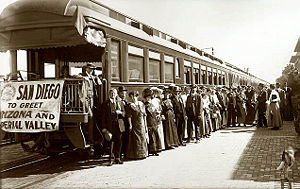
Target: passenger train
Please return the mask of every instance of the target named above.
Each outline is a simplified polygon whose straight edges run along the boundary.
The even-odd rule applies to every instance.
[[[100,0],[20,0],[6,7],[0,17],[0,51],[9,52],[11,70],[10,81],[1,82],[2,87],[1,98],[4,98],[4,94],[12,94],[24,91],[25,87],[16,89],[10,86],[17,86],[17,83],[24,83],[28,94],[20,103],[28,103],[27,107],[33,106],[38,110],[39,105],[31,96],[30,90],[39,85],[46,87],[43,91],[49,92],[49,87],[55,85],[56,81],[63,81],[63,88],[59,102],[60,107],[59,114],[58,128],[49,131],[22,129],[18,130],[3,129],[7,125],[7,107],[1,106],[1,127],[5,132],[14,133],[17,141],[21,143],[25,150],[37,151],[49,154],[72,148],[89,149],[90,146],[101,144],[102,140],[98,136],[101,131],[96,127],[91,131],[87,131],[83,128],[88,122],[88,111],[81,99],[79,92],[83,90],[83,78],[61,78],[63,67],[67,67],[71,75],[75,75],[86,63],[92,63],[97,66],[96,72],[103,81],[101,86],[98,90],[99,96],[96,103],[101,104],[107,97],[108,89],[124,86],[130,91],[135,90],[141,91],[145,88],[151,86],[175,84],[180,85],[188,85],[193,84],[211,86],[221,86],[254,85],[267,82],[190,44],[121,13],[102,4]],[[22,76],[17,69],[17,50],[27,50],[27,75],[21,79],[17,78]],[[20,119],[16,124],[26,121],[25,112],[23,117],[13,117],[9,120]],[[50,119],[51,113],[45,111],[38,115]],[[32,127],[40,127],[35,125],[40,123],[32,122]],[[10,99],[5,99],[9,105]],[[26,141],[35,141],[30,144]],[[29,116],[34,116],[32,111]],[[55,90],[52,95],[56,95]]]

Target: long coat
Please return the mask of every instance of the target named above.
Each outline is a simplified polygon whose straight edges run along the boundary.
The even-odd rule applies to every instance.
[[[122,125],[121,125],[123,120],[120,118],[123,118],[119,115],[117,115],[116,110],[121,110],[124,116],[125,114],[124,109],[122,110],[122,105],[120,101],[116,101],[115,105],[110,99],[109,99],[104,102],[103,107],[104,112],[103,113],[103,127],[105,128],[114,135],[119,135],[122,131],[121,129]]]
[[[266,91],[262,90],[259,94],[257,98],[257,110],[260,112],[265,112],[267,108],[266,102],[267,100],[267,95]]]

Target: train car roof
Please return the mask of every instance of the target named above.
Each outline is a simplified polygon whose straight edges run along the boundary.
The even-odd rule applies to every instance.
[[[82,34],[84,27],[94,24],[105,26],[153,43],[164,46],[177,51],[236,72],[247,74],[234,66],[229,66],[213,56],[204,56],[188,48],[184,48],[180,45],[167,40],[155,35],[150,35],[143,30],[132,26],[126,23],[126,19],[131,21],[136,22],[153,30],[160,32],[153,28],[103,5],[99,0],[20,0],[6,7],[0,16],[0,51],[23,49],[27,49],[46,48],[77,45],[87,43]],[[111,18],[109,10],[125,18],[123,22],[115,18]],[[189,46],[190,45],[165,33],[161,32],[161,34],[166,35]],[[31,38],[36,38],[36,44]]]

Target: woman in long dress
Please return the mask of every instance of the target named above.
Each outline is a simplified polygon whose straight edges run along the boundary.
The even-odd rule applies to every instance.
[[[245,103],[244,101],[245,97],[244,93],[242,89],[238,88],[236,98],[236,104],[237,120],[238,126],[241,126],[242,123],[244,126],[245,122],[246,113],[245,110]]]
[[[129,159],[141,159],[146,158],[148,154],[147,139],[147,128],[145,123],[146,121],[146,114],[144,104],[140,101],[138,101],[138,97],[139,95],[138,91],[134,91],[129,93],[129,97],[131,101],[128,108],[128,115],[131,119],[130,127],[128,144],[126,154],[126,158]]]
[[[163,121],[164,134],[165,148],[167,149],[171,149],[174,147],[176,147],[180,145],[179,140],[177,132],[177,128],[175,122],[175,117],[171,100],[169,98],[170,92],[168,88],[164,90],[164,98],[162,102],[162,114],[164,118]]]
[[[245,93],[246,97],[246,110],[247,112],[245,120],[245,124],[250,124],[252,125],[255,119],[255,92],[254,90],[250,85]]]
[[[152,87],[151,89],[153,92],[153,97],[152,102],[157,112],[158,116],[158,130],[159,138],[161,145],[161,149],[163,150],[165,149],[164,138],[163,126],[162,124],[161,113],[162,109],[161,104],[161,98],[162,92],[163,90],[156,87]]]
[[[280,108],[279,104],[280,98],[278,93],[275,89],[275,87],[272,83],[270,86],[271,91],[269,97],[269,111],[268,122],[268,126],[271,127],[276,130],[280,128],[282,125],[282,121],[280,112]]]

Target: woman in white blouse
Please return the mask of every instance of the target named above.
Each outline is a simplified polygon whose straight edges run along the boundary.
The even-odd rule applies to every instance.
[[[280,113],[280,105],[279,107],[280,98],[278,93],[275,89],[275,87],[272,83],[270,86],[271,92],[269,98],[269,108],[268,125],[269,127],[273,127],[271,128],[277,130],[282,126],[282,121]]]

